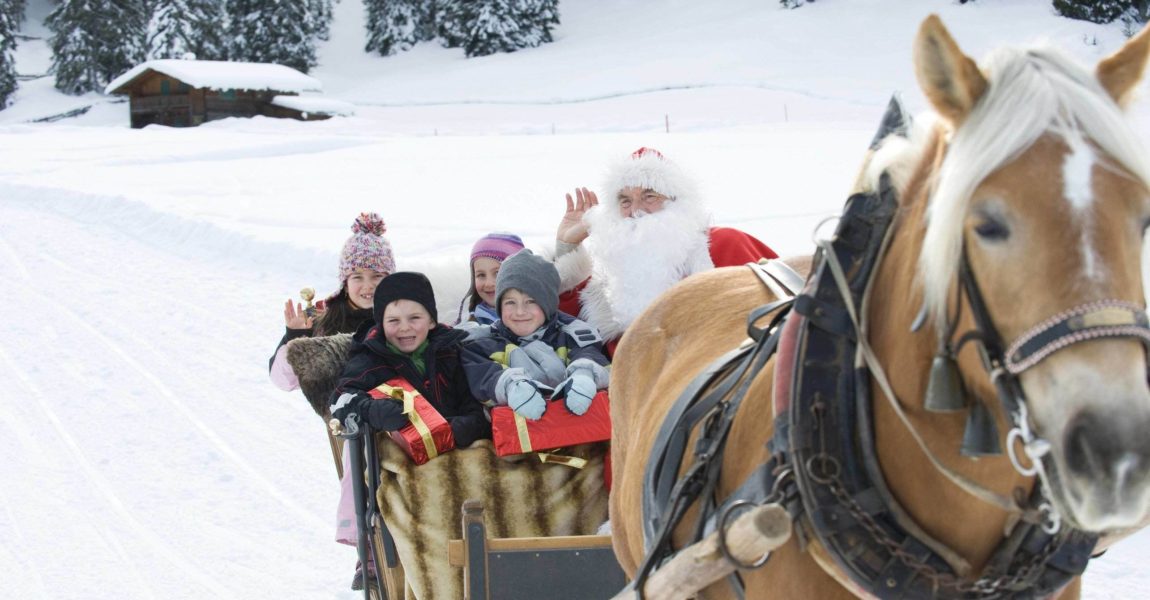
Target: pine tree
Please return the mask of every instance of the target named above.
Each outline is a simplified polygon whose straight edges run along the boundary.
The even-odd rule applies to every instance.
[[[225,0],[184,0],[192,16],[190,20],[191,30],[190,48],[199,60],[224,60],[228,59],[226,37],[228,29],[228,19]]]
[[[292,0],[231,0],[231,41],[228,54],[230,60],[281,64],[306,72],[316,64],[313,22],[309,18],[309,3]]]
[[[366,0],[368,40],[365,51],[378,51],[380,55],[386,56],[407,50],[426,38],[430,10],[427,3],[420,0]]]
[[[552,41],[551,28],[559,24],[558,0],[517,0],[514,10],[520,30],[516,40],[516,45],[520,48],[535,47]]]
[[[476,18],[472,0],[434,0],[435,22],[435,32],[444,47],[451,48],[464,46],[470,38],[472,25]]]
[[[78,95],[90,91],[100,91],[114,78],[139,63],[144,58],[146,23],[142,0],[62,0],[60,4],[46,19],[45,23],[52,33],[50,44],[53,51],[52,71],[56,74],[56,87],[66,93]]]
[[[18,22],[14,14],[4,11],[0,11],[0,111],[8,106],[17,88],[17,83],[14,57],[12,52],[15,47],[15,32]]]
[[[1090,21],[1096,23],[1110,23],[1122,16],[1132,7],[1133,0],[1053,0],[1053,6],[1058,14],[1069,18]]]
[[[198,60],[221,60],[227,57],[222,37],[225,26],[225,11],[219,0],[154,0],[147,36],[147,59],[170,58],[181,58],[188,53],[194,54]]]
[[[500,52],[512,52],[520,48],[519,42],[523,35],[511,0],[474,0],[473,7],[475,17],[471,25],[468,38],[464,45],[465,52],[468,57],[484,56]]]
[[[0,0],[0,12],[7,14],[9,27],[11,32],[18,31],[25,16],[26,0]]]
[[[309,0],[309,17],[310,27],[314,36],[318,39],[326,41],[330,39],[330,26],[333,16],[333,9],[332,0]]]
[[[185,54],[192,52],[193,40],[193,16],[186,0],[155,0],[147,34],[147,56],[148,60],[157,59],[182,58]]]

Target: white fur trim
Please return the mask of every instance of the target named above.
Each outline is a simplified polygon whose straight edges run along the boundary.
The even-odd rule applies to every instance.
[[[559,292],[563,293],[572,289],[592,275],[592,260],[584,245],[580,245],[578,249],[558,257],[554,259],[554,264],[560,275],[560,281]]]
[[[592,278],[580,296],[582,308],[579,317],[596,327],[606,340],[618,338],[630,324],[657,296],[688,275],[714,268],[709,253],[709,215],[697,204],[673,202],[665,205],[662,211],[636,218],[622,218],[616,209],[601,204],[587,215],[591,235],[586,243],[592,260]]]
[[[679,202],[697,204],[699,199],[694,182],[678,164],[660,156],[655,151],[649,150],[641,156],[636,158],[631,155],[616,161],[609,166],[603,190],[604,196],[601,200],[608,206],[615,207],[617,192],[628,187],[635,187],[653,190]]]

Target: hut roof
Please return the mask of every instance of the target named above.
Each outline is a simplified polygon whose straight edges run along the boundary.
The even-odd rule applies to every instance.
[[[347,102],[332,99],[309,96],[290,96],[280,95],[274,97],[271,102],[272,105],[308,113],[341,116],[355,115],[355,106]]]
[[[171,59],[146,61],[113,80],[105,89],[106,94],[125,93],[124,88],[149,71],[162,73],[195,87],[222,90],[234,89],[243,90],[265,90],[288,92],[322,91],[322,84],[316,79],[289,67],[277,64]]]

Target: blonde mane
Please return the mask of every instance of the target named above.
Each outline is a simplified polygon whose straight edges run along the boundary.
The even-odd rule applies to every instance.
[[[964,122],[949,138],[945,159],[933,179],[925,225],[926,232],[918,267],[925,307],[937,327],[944,326],[948,291],[956,276],[963,244],[963,225],[974,190],[990,174],[1022,153],[1047,132],[1070,140],[1081,137],[1090,141],[1117,164],[1103,165],[1113,170],[1121,167],[1145,184],[1150,181],[1150,160],[1127,117],[1098,82],[1094,74],[1057,49],[1042,47],[1026,49],[1006,48],[994,52],[979,66],[989,82],[987,91]],[[885,169],[892,174],[896,188],[902,190],[929,137],[928,127],[919,126],[909,140],[890,137],[876,153],[867,169],[867,178],[874,182]]]

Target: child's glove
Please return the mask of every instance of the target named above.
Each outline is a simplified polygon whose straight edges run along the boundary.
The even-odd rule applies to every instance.
[[[397,429],[405,423],[406,419],[403,415],[401,403],[390,401],[376,401],[364,392],[354,393],[343,393],[332,406],[332,416],[342,424],[346,434],[353,436],[358,435],[361,424],[370,423],[375,429],[388,431]]]
[[[507,368],[496,382],[496,400],[498,404],[510,406],[517,413],[527,418],[534,420],[541,418],[547,407],[544,393],[552,390],[532,379],[520,368]]]
[[[511,383],[508,390],[508,404],[514,411],[531,420],[537,420],[542,417],[547,407],[546,402],[537,383],[529,379],[518,379]]]
[[[577,415],[584,415],[590,407],[592,400],[599,389],[607,389],[609,382],[609,372],[606,368],[591,360],[582,358],[574,361],[568,366],[566,372],[568,377],[556,387],[555,397],[565,397],[565,404],[570,411]]]
[[[555,349],[540,340],[535,340],[522,347],[523,351],[538,365],[544,375],[538,380],[545,384],[554,386],[564,379],[567,374],[565,362],[557,354]]]

